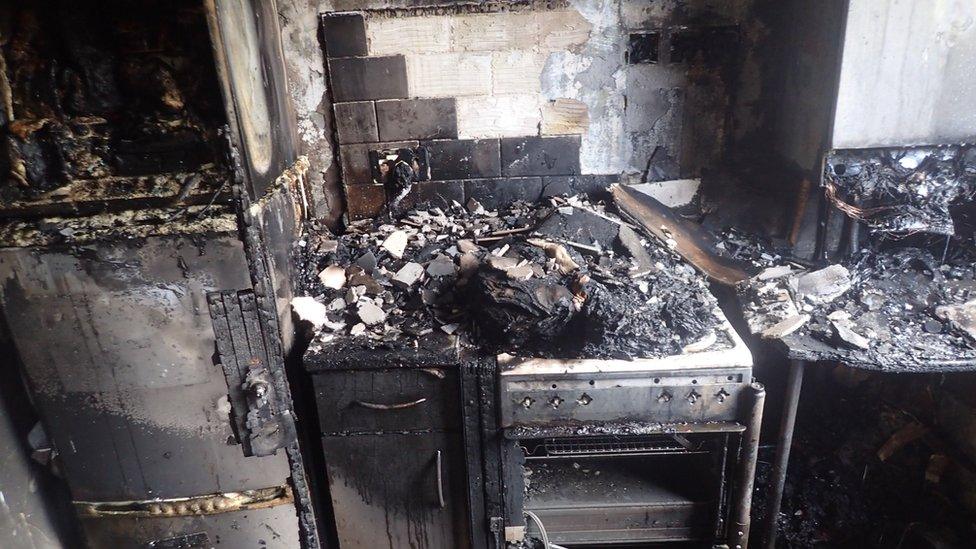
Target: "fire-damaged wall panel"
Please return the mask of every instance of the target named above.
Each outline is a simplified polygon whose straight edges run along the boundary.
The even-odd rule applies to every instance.
[[[320,2],[323,51],[289,55],[290,65],[312,65],[303,74],[320,70],[315,57],[323,56],[337,152],[336,157],[350,220],[375,217],[388,209],[428,203],[441,206],[474,198],[489,208],[569,193],[598,193],[617,180],[655,181],[698,176],[727,152],[734,138],[733,107],[740,93],[747,101],[753,88],[737,84],[754,47],[750,18],[755,2],[602,0],[462,2],[340,1]],[[308,134],[324,120],[300,112],[303,139],[312,145],[322,138]],[[297,98],[323,109],[315,77],[299,86],[317,95]],[[401,169],[419,159],[405,191]],[[297,27],[289,38],[295,48],[303,34]],[[749,128],[755,122],[749,118],[738,125]]]
[[[976,4],[969,0],[851,0],[848,13],[832,146],[839,149],[915,145],[935,145],[971,141],[976,135],[976,75],[972,70],[976,63]]]
[[[153,541],[203,532],[211,539],[240,539],[239,547],[263,538],[269,546],[298,547],[297,518],[290,493],[271,498],[264,511],[252,511],[228,494],[285,486],[290,470],[284,453],[266,457],[246,457],[233,436],[226,380],[215,360],[215,340],[207,307],[206,292],[251,286],[245,256],[236,233],[206,234],[102,242],[70,248],[0,249],[0,295],[5,316],[43,422],[54,445],[90,542],[97,546],[133,547]]]

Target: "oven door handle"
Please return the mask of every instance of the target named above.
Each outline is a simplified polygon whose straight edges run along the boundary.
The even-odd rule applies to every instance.
[[[353,401],[353,404],[370,409],[379,410],[399,410],[411,408],[419,405],[429,400],[425,397],[413,401],[391,404],[385,404],[362,401]]]
[[[436,474],[437,488],[438,504],[440,509],[444,509],[446,505],[444,497],[443,482],[443,476],[442,463],[443,459],[441,450],[436,450]]]

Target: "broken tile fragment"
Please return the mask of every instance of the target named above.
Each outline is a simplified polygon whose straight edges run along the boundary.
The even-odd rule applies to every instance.
[[[808,322],[812,317],[807,314],[797,314],[788,317],[778,322],[772,326],[766,329],[761,333],[761,337],[765,339],[775,339],[782,338],[796,331]]]
[[[337,251],[339,242],[338,241],[329,239],[320,241],[318,245],[318,251],[321,253],[332,253]]]
[[[936,308],[936,316],[948,322],[953,328],[963,332],[972,339],[976,341],[976,299],[963,304],[953,305],[943,305]]]
[[[797,293],[816,303],[829,303],[846,292],[853,285],[848,269],[841,265],[834,264],[819,270],[800,275],[797,280]]]
[[[319,279],[325,287],[333,289],[340,289],[345,285],[346,279],[346,270],[343,268],[332,264],[331,266],[327,267],[319,273]]]
[[[377,259],[372,251],[367,251],[356,260],[356,264],[362,268],[366,273],[372,274],[377,266]]]
[[[394,258],[401,259],[406,249],[409,237],[405,231],[401,230],[395,231],[386,238],[382,244],[381,247],[389,252]]]
[[[430,262],[427,267],[427,274],[433,277],[453,276],[455,273],[455,264],[451,259],[443,256],[441,256]]]
[[[870,346],[870,340],[854,331],[852,322],[848,319],[841,318],[831,321],[831,325],[839,339],[850,346],[863,350],[867,350]]]
[[[474,198],[470,198],[467,202],[466,207],[469,212],[473,214],[481,214],[485,213],[485,210],[481,203]]]
[[[794,271],[790,265],[779,265],[766,268],[758,274],[755,278],[761,281],[767,281],[785,277],[790,275]]]
[[[394,283],[402,287],[411,287],[420,280],[424,273],[424,269],[422,265],[414,262],[409,262],[396,272],[393,278]]]
[[[358,305],[357,312],[360,319],[365,325],[370,326],[381,323],[386,320],[386,312],[381,308],[370,301],[363,301]]]
[[[317,329],[322,327],[327,322],[327,307],[313,298],[314,297],[303,296],[301,297],[296,297],[291,300],[291,305],[296,314],[301,320],[309,322]]]
[[[383,291],[383,287],[371,276],[362,272],[360,272],[348,277],[348,283],[352,286],[360,286],[364,287],[366,295],[376,295]]]
[[[365,291],[364,287],[360,286],[353,286],[349,287],[345,295],[345,301],[347,305],[351,305],[357,302],[362,295],[364,295]]]

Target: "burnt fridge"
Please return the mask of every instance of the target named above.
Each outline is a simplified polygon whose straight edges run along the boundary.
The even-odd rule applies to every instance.
[[[281,341],[277,308],[289,298],[288,264],[266,252],[271,241],[291,239],[304,212],[302,177],[307,166],[297,158],[285,97],[273,2],[185,1],[132,4],[121,2],[14,2],[4,8],[13,32],[3,48],[3,129],[5,144],[0,212],[0,273],[3,322],[21,364],[26,387],[53,447],[86,540],[90,546],[173,547],[245,546],[262,540],[271,547],[317,546],[281,360],[288,341]],[[252,422],[247,414],[260,407],[261,412]]]

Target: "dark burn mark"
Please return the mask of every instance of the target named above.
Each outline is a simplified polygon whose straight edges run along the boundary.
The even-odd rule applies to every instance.
[[[627,57],[627,62],[631,64],[654,64],[658,62],[659,58],[660,32],[643,32],[641,33],[631,33],[629,37]]]

